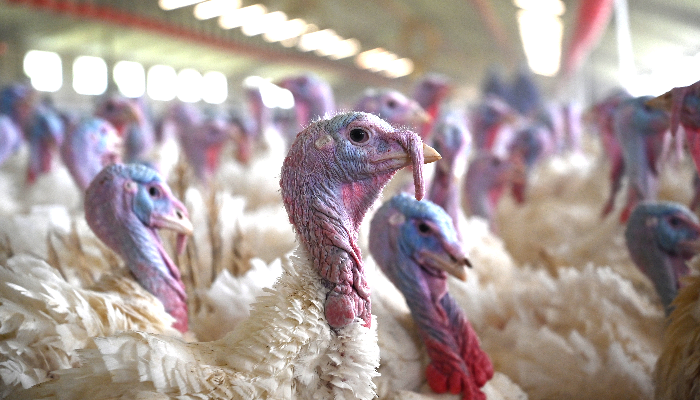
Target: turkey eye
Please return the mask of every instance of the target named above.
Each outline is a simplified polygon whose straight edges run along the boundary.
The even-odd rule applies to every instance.
[[[366,142],[369,138],[369,133],[364,130],[359,128],[356,128],[351,130],[349,136],[352,141],[356,143],[362,143]]]
[[[674,216],[670,218],[669,222],[672,227],[678,227],[681,225],[681,221],[680,218]]]
[[[419,232],[424,233],[424,234],[430,232],[431,229],[429,225],[423,222],[421,222],[418,226],[418,228]]]
[[[158,188],[153,186],[149,188],[149,195],[154,198],[159,196],[160,194],[160,192]]]
[[[389,99],[387,103],[387,106],[392,109],[397,107],[398,103],[393,99]]]

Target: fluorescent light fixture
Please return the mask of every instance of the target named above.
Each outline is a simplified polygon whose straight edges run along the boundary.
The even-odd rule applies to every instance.
[[[547,76],[554,76],[558,72],[560,64],[561,48],[563,29],[563,25],[558,16],[523,10],[518,10],[517,17],[523,46],[528,62],[530,69],[537,74]]]
[[[167,11],[188,6],[194,4],[199,3],[204,0],[159,0],[158,4],[160,8]]]
[[[379,53],[375,55],[372,61],[373,65],[370,66],[369,70],[375,72],[379,72],[388,69],[389,65],[393,62],[399,58],[393,53],[386,51],[388,52]]]
[[[206,102],[212,104],[221,104],[227,99],[228,93],[228,85],[226,76],[223,73],[215,71],[209,71],[204,74],[202,78],[202,99]]]
[[[333,34],[329,34],[321,37],[317,44],[317,48],[314,52],[320,56],[329,56],[336,53],[338,44],[342,42],[344,39],[331,31]]]
[[[142,65],[138,62],[126,61],[118,61],[113,68],[113,79],[121,94],[126,97],[133,98],[141,97],[145,92],[145,84],[146,80],[145,75],[145,71]]]
[[[147,74],[147,93],[150,98],[154,100],[167,101],[173,100],[176,96],[177,90],[177,75],[173,67],[163,65],[155,65],[150,67]]]
[[[74,60],[72,69],[73,79],[72,85],[74,89],[78,94],[87,95],[101,95],[106,91],[108,83],[108,72],[106,63],[102,58],[90,56],[79,56]]]
[[[245,78],[244,78],[242,82],[245,87],[249,87],[251,88],[256,87],[269,83],[269,81],[261,77],[257,76],[249,76]]]
[[[249,20],[242,25],[241,30],[242,33],[248,36],[253,36],[265,33],[285,23],[287,20],[286,14],[280,11],[275,11],[261,16],[258,18]]]
[[[234,10],[221,15],[218,20],[219,26],[223,29],[230,29],[242,26],[250,21],[258,18],[266,13],[267,11],[266,7],[260,4],[257,4],[245,7]]]
[[[193,103],[202,100],[202,85],[203,77],[199,72],[193,69],[187,68],[181,70],[177,75],[177,96],[179,100],[189,103]]]
[[[235,11],[241,7],[241,0],[209,0],[196,5],[194,8],[193,13],[195,17],[200,20],[204,20],[220,16]]]
[[[377,56],[381,57],[381,54],[387,52],[382,48],[377,48],[365,51],[357,55],[355,59],[356,64],[361,68],[365,69],[369,69],[376,64]]]
[[[356,64],[362,68],[377,72],[386,69],[388,65],[398,58],[396,55],[381,48],[375,48],[358,54],[356,58]]]
[[[390,78],[397,78],[408,75],[412,73],[414,69],[414,65],[411,59],[405,58],[401,58],[390,62],[385,68],[385,75]]]
[[[25,74],[30,78],[32,87],[38,91],[50,92],[54,92],[60,89],[62,85],[62,65],[60,56],[57,53],[37,50],[31,50],[25,54],[23,61],[23,69]]]
[[[307,23],[303,20],[299,18],[287,21],[275,26],[270,27],[263,35],[264,40],[270,42],[285,41],[299,36],[306,32],[307,28]]]
[[[336,60],[353,56],[359,53],[360,47],[360,42],[356,39],[352,38],[343,40],[335,44],[335,49],[333,53],[328,55],[330,59]]]
[[[544,14],[560,16],[564,14],[565,10],[565,4],[560,0],[514,0],[514,4],[521,9],[529,11],[538,12]]]
[[[313,51],[338,42],[342,40],[332,29],[326,29],[307,33],[301,36],[297,47],[302,51]]]

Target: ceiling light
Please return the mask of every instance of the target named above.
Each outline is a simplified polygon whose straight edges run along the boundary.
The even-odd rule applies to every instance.
[[[263,34],[264,39],[269,42],[286,41],[299,36],[306,32],[307,28],[306,22],[301,19],[294,19],[282,23],[275,27],[273,27]]]
[[[341,40],[334,30],[328,29],[307,33],[301,36],[298,44],[298,48],[302,51],[310,51],[319,49],[323,47],[327,46],[332,43],[336,43]]]
[[[258,76],[249,76],[245,78],[244,78],[242,82],[244,87],[254,88],[269,82],[263,78]]]
[[[227,99],[228,93],[228,85],[226,77],[222,72],[211,71],[204,74],[202,78],[202,99],[206,102],[212,104],[221,104]]]
[[[560,0],[514,0],[514,4],[518,7],[524,10],[542,13],[544,14],[562,16],[565,11],[565,7],[564,3]]]
[[[196,5],[193,12],[196,18],[202,20],[208,19],[226,14],[234,11],[240,8],[241,4],[241,0],[210,0]]]
[[[247,21],[242,25],[241,30],[242,33],[248,36],[253,36],[264,33],[271,30],[287,21],[287,17],[286,14],[280,11],[275,11]]]
[[[561,20],[556,15],[550,15],[529,11],[519,10],[517,16],[519,27],[524,49],[530,69],[537,74],[547,76],[554,76],[558,72],[560,64],[561,46],[563,27]]]
[[[320,56],[328,56],[334,54],[337,50],[337,45],[343,41],[344,39],[339,36],[332,31],[332,33],[321,37],[316,50],[315,49],[315,53]]]
[[[122,95],[131,98],[136,98],[142,96],[145,92],[145,71],[142,65],[138,62],[126,61],[118,61],[113,68],[113,79]]]
[[[202,83],[203,77],[199,72],[193,69],[186,68],[180,71],[177,75],[177,95],[178,99],[184,102],[193,103],[202,99]]]
[[[375,72],[385,69],[387,65],[397,59],[396,55],[381,48],[375,48],[358,54],[356,58],[356,64],[364,69],[368,69]]]
[[[258,18],[266,13],[266,7],[260,4],[253,5],[234,10],[221,15],[218,21],[220,27],[224,29],[230,29],[239,27],[245,24],[250,20]]]
[[[169,101],[176,97],[177,89],[177,75],[173,67],[162,65],[155,65],[148,69],[147,78],[147,93],[150,98],[154,100]]]
[[[32,87],[39,91],[50,92],[54,92],[60,89],[62,85],[62,65],[60,56],[57,53],[44,51],[32,50],[27,52],[23,60],[23,69],[25,74],[30,78]]]
[[[106,91],[108,83],[108,74],[106,62],[102,58],[90,56],[79,56],[74,61],[72,70],[73,76],[73,88],[78,94],[89,95],[101,95]]]
[[[194,4],[202,2],[204,0],[159,0],[158,4],[160,8],[167,11],[188,6]]]
[[[337,43],[334,53],[329,55],[330,58],[336,60],[348,57],[353,56],[359,53],[360,47],[360,42],[356,39],[346,39]]]
[[[392,78],[397,78],[408,75],[412,73],[414,69],[414,65],[411,59],[405,58],[400,58],[402,59],[397,59],[389,63],[386,67],[385,76]]]

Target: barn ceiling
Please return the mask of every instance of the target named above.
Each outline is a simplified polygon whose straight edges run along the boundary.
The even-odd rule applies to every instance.
[[[324,0],[262,0],[269,11],[284,11],[290,18],[301,18],[318,26],[335,30],[342,37],[359,39],[363,50],[381,47],[414,61],[415,71],[407,77],[392,79],[358,68],[351,58],[336,61],[264,41],[260,36],[246,37],[238,29],[222,30],[214,19],[202,21],[193,18],[192,6],[170,11],[162,11],[155,0],[133,1],[100,0],[86,1],[6,1],[0,1],[0,40],[23,51],[30,49],[50,50],[69,55],[97,55],[109,60],[128,59],[148,65],[163,63],[179,68],[189,67],[201,70],[219,70],[235,80],[251,75],[276,78],[304,69],[312,69],[331,82],[341,96],[352,97],[368,85],[392,86],[408,92],[417,78],[426,72],[438,72],[449,76],[457,83],[465,97],[474,97],[487,70],[496,65],[509,72],[526,63],[515,14],[518,10],[511,0],[360,0],[356,1]],[[635,74],[642,80],[663,74],[674,74],[674,69],[700,52],[700,2],[695,0],[628,0],[630,30]],[[573,76],[537,77],[546,91],[554,97],[583,92],[590,100],[619,83],[618,54],[614,17],[612,18],[596,47]],[[574,29],[579,0],[564,0],[566,8],[561,18],[564,24],[564,47],[568,43]],[[4,75],[16,75],[17,71],[4,71]],[[249,0],[243,0],[243,6],[253,3]]]

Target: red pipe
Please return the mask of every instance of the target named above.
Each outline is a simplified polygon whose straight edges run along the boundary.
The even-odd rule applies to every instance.
[[[374,85],[390,85],[397,82],[393,79],[387,78],[375,73],[359,69],[352,66],[323,58],[302,54],[266,49],[209,34],[197,32],[191,29],[181,27],[151,18],[124,11],[108,6],[65,0],[6,0],[7,3],[30,6],[36,9],[54,12],[58,14],[84,19],[88,19],[104,23],[110,23],[118,26],[143,30],[178,38],[267,61],[292,63],[310,67],[332,70],[354,79],[361,80]]]

